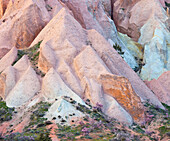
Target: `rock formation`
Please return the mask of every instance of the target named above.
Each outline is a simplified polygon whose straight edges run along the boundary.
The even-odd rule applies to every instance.
[[[152,0],[154,1],[146,0],[134,0],[133,2],[126,0],[128,1],[121,0],[117,0],[114,2],[113,9],[114,9],[113,14],[114,20],[118,30],[119,31],[123,33],[128,35],[130,37],[135,41],[138,41],[143,47],[144,52],[143,59],[143,63],[145,64],[142,68],[140,73],[140,77],[144,80],[151,80],[155,78],[156,79],[164,72],[170,70],[169,65],[169,43],[170,39],[169,38],[170,36],[168,28],[168,25],[166,25],[168,18],[165,11],[161,5],[162,4],[164,7],[165,5],[165,1],[161,1],[161,3],[158,0]],[[142,6],[145,5],[145,7]]]
[[[152,81],[147,81],[145,82],[148,87],[152,90],[159,99],[162,102],[168,104],[166,105],[170,105],[170,86],[169,88],[170,84],[170,71],[166,71],[168,72],[164,72],[156,81],[156,79],[150,80]]]
[[[170,95],[169,82],[170,76],[169,72],[170,68],[170,37],[169,28],[167,23],[169,18],[165,10],[164,0],[103,0],[9,0],[1,0],[0,6],[0,96],[6,103],[7,107],[14,107],[19,110],[19,114],[16,114],[16,120],[13,125],[14,129],[24,128],[29,120],[24,114],[28,114],[33,121],[39,116],[47,119],[49,124],[61,123],[61,120],[69,126],[73,121],[78,121],[86,116],[82,109],[89,113],[94,112],[92,106],[103,113],[103,117],[113,118],[117,121],[131,126],[134,122],[142,124],[149,117],[145,112],[145,105],[148,102],[161,109],[165,109],[161,102],[170,105]],[[42,106],[41,113],[36,113],[38,102],[45,102],[46,106]],[[22,115],[23,126],[20,125],[20,115]],[[34,116],[30,114],[34,108]],[[30,123],[32,129],[34,123]],[[3,129],[6,123],[3,123]],[[39,126],[45,126],[41,124]]]

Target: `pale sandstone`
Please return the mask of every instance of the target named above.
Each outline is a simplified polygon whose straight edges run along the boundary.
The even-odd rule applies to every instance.
[[[7,106],[12,107],[17,107],[23,105],[25,103],[35,95],[40,89],[40,83],[38,78],[35,72],[31,67],[32,66],[28,67],[28,68],[20,79],[16,84],[13,89],[12,89],[8,95],[5,100],[7,104]]]

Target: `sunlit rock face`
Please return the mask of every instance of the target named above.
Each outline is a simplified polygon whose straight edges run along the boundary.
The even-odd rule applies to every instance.
[[[117,27],[118,31],[119,31],[126,34],[130,37],[135,41],[138,41],[143,47],[144,54],[143,57],[143,64],[144,64],[140,72],[140,77],[144,80],[151,80],[155,78],[156,79],[164,72],[168,70],[170,70],[169,65],[169,53],[170,55],[169,48],[170,34],[168,28],[169,30],[169,25],[167,24],[168,20],[168,16],[166,13],[165,9],[162,7],[165,7],[165,1],[154,0],[148,1],[150,0],[138,0],[130,1],[120,0],[116,0],[118,1],[114,1],[113,8],[113,18]]]
[[[141,103],[141,99],[144,100],[150,99],[151,102],[162,107],[157,98],[153,94],[145,85],[135,73],[125,62],[122,58],[107,41],[102,35],[95,30],[87,30],[83,28],[67,10],[63,8],[58,13],[46,26],[35,39],[32,44],[33,45],[42,40],[43,40],[40,46],[40,54],[38,63],[38,67],[42,72],[47,73],[43,81],[43,89],[45,96],[50,99],[55,97],[61,93],[61,95],[72,93],[74,92],[82,98],[89,99],[94,106],[98,102],[104,105],[104,112],[110,116],[115,118],[123,122],[130,124],[132,123],[132,119],[136,121],[139,121],[143,119],[143,107]],[[53,68],[63,81],[60,85],[57,84],[57,80],[52,79],[57,77],[48,78],[47,76],[51,73],[51,68]],[[63,83],[64,83],[73,91],[65,92],[66,88]],[[48,84],[50,81],[55,81],[54,82],[49,85],[46,84],[48,79]],[[114,95],[115,91],[121,96]],[[53,92],[53,88],[52,84],[56,86]],[[128,100],[131,103],[130,105],[126,103]],[[119,111],[119,114],[117,114],[113,111]],[[107,86],[105,83],[105,81],[109,83]],[[129,100],[133,98],[133,102],[131,102]],[[117,84],[118,80],[121,84]],[[59,88],[57,87],[61,87],[62,85],[65,87]],[[55,91],[59,91],[55,95]],[[135,110],[131,107],[136,107]],[[123,76],[125,77],[119,77],[119,75]],[[110,76],[105,78],[104,76]],[[129,119],[126,122],[125,119]],[[50,87],[47,89],[48,85]]]
[[[28,58],[25,56],[23,56],[14,66],[10,66],[8,67],[2,72],[1,77],[1,84],[0,86],[1,92],[0,96],[4,99],[9,107],[16,107],[21,106],[33,97],[40,89],[40,82],[35,72],[30,65]]]
[[[107,0],[45,0],[12,0],[7,3],[1,3],[3,10],[0,22],[0,95],[6,102],[8,107],[26,107],[30,105],[34,105],[41,99],[51,103],[51,107],[45,116],[49,120],[58,115],[66,116],[74,112],[77,118],[81,118],[85,115],[72,105],[64,97],[70,98],[81,104],[87,106],[84,102],[88,99],[93,107],[98,103],[102,105],[102,112],[109,117],[114,118],[123,123],[130,125],[134,122],[142,122],[144,119],[144,107],[142,102],[148,101],[153,104],[163,109],[161,102],[169,104],[168,99],[164,99],[163,96],[168,97],[170,93],[167,93],[169,84],[169,74],[164,73],[164,77],[159,77],[165,71],[169,70],[170,64],[169,54],[170,50],[169,44],[168,17],[159,0],[117,0],[113,1]],[[36,51],[32,50],[29,54],[24,51],[41,42]],[[147,87],[141,79],[146,80],[150,80],[158,77],[160,79],[145,83],[149,86]],[[155,83],[159,84],[162,95],[157,94],[160,92],[155,87]],[[31,59],[30,54],[36,54],[35,58]],[[124,53],[120,55],[116,47]],[[14,62],[18,56],[20,59]],[[58,118],[54,122],[59,123]],[[135,73],[137,68],[138,74]],[[68,122],[72,121],[71,117]]]
[[[22,0],[18,1],[13,1],[11,0],[6,8],[5,12],[1,19],[0,24],[0,30],[1,34],[0,41],[0,49],[4,46],[10,47],[14,46],[17,48],[25,48],[29,47],[29,46],[33,40],[50,19],[50,17],[45,6],[45,2],[43,1]]]

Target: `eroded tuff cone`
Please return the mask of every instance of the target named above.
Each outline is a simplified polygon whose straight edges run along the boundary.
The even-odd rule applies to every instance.
[[[105,12],[102,4],[107,5],[109,5],[105,3],[111,3],[107,1],[103,2],[102,0],[90,1],[82,0],[80,3],[79,0],[75,0],[73,1],[65,1],[66,6],[73,12],[74,17],[82,26],[83,27],[87,29],[94,29],[97,31],[106,38],[106,40],[110,39],[113,40],[115,46],[115,43],[119,45],[124,53],[123,58],[124,56],[125,60],[129,65],[132,68],[138,67],[138,65],[134,57],[129,51],[124,42],[122,42],[122,41],[117,34],[117,31],[114,22],[109,18]],[[113,47],[113,44],[112,45]]]
[[[94,50],[89,46],[88,46],[75,58],[74,63],[75,68],[76,72],[81,80],[85,77],[95,80],[103,87],[98,87],[97,90],[103,88],[104,93],[103,94],[108,94],[115,98],[115,100],[129,112],[136,121],[142,119],[143,117],[143,113],[144,113],[142,105],[140,98],[136,95],[132,88],[130,83],[129,82],[126,78],[113,75],[110,74],[110,70],[106,67],[104,63],[98,56]],[[89,87],[87,90],[88,83],[84,84],[85,88],[85,92],[88,92],[88,96],[89,95],[91,95],[88,91]],[[92,92],[94,97],[98,97],[99,94],[94,95],[94,91],[90,91]],[[95,86],[93,81],[91,81],[91,85]],[[99,100],[102,101],[102,94]],[[95,99],[90,97],[90,99],[94,100]],[[88,54],[87,58],[86,54]]]
[[[93,75],[99,74],[98,71],[102,69],[100,67],[107,71],[103,71],[103,73],[109,73],[110,71],[109,70],[99,57],[94,57],[98,55],[97,54],[92,52],[94,52],[89,45],[86,49],[85,45],[86,43],[91,44],[86,41],[87,37],[84,30],[82,28],[74,19],[71,15],[66,12],[66,10],[62,9],[41,32],[37,37],[34,42],[38,41],[43,40],[40,50],[39,67],[43,72],[46,72],[52,67],[57,70],[62,77],[64,82],[73,90],[79,95],[84,98],[83,92],[83,88],[81,86],[79,81],[75,75],[74,69],[72,69],[72,66],[73,60],[80,50],[82,50],[82,54],[86,57],[82,57],[82,62],[77,62],[77,64],[81,64],[85,66],[81,66],[85,68],[87,66],[83,63],[89,64],[89,68],[93,68],[91,69],[95,72],[87,70],[86,73],[90,72],[89,73],[89,78],[94,78]],[[101,100],[101,98],[92,101],[94,105],[98,102],[106,101],[110,101],[111,107],[107,106],[105,108],[105,113],[109,114],[120,121],[125,123],[130,124],[132,123],[132,119],[130,115],[118,104],[112,99],[106,96],[105,100]],[[48,79],[47,78],[49,77],[45,77],[43,81],[43,91],[47,94],[46,97],[54,97],[55,92],[50,92],[51,94],[48,92],[53,90],[53,88],[50,84],[53,84],[58,85],[54,83],[49,83],[53,80],[49,78],[49,82],[48,86],[46,83]],[[93,95],[95,94],[90,93],[91,95],[89,98],[86,93],[86,98],[92,99],[90,98],[95,97],[96,97],[100,94]],[[84,60],[87,56],[91,60],[96,60],[95,63],[87,60],[86,61]],[[119,114],[112,114],[111,110],[119,111]],[[83,73],[81,78],[80,76],[81,82],[82,81],[84,80],[83,75],[84,76],[88,75]],[[76,40],[76,37],[79,37],[80,41]],[[67,25],[68,21],[73,24],[71,24]],[[65,36],[65,40],[63,42],[63,36]],[[48,90],[46,88],[47,86],[50,87]],[[85,51],[89,49],[89,53]],[[51,32],[46,33],[47,30]],[[82,89],[77,89],[77,87],[79,87]],[[119,118],[122,117],[126,117],[126,119],[124,118]],[[66,32],[68,34],[63,34]],[[93,81],[91,81],[93,86]],[[116,104],[111,104],[112,102]],[[60,35],[61,36],[56,36],[56,35]],[[67,68],[66,72],[66,69],[63,68]],[[57,22],[60,21],[59,23]],[[56,34],[53,33],[58,33]],[[69,54],[68,52],[69,49]],[[94,89],[93,87],[91,88]]]
[[[34,96],[40,89],[40,83],[38,78],[35,72],[31,67],[32,66],[29,66],[25,73],[23,75],[19,80],[14,87],[10,92],[6,98],[5,101],[6,99],[7,106],[12,107],[17,107],[22,105]]]
[[[14,46],[0,61],[0,72],[1,72],[9,66],[12,65],[12,64],[15,60],[17,57],[17,50]]]
[[[1,91],[0,95],[4,100],[12,89],[13,89],[17,82],[25,72],[28,68],[30,64],[28,59],[27,56],[24,55],[14,66],[9,65],[0,75],[0,83],[1,81],[0,87]]]
[[[133,99],[137,99],[140,104],[139,95],[142,100],[149,99],[153,104],[157,105],[162,108],[163,107],[157,98],[142,81],[132,69],[126,64],[122,58],[105,39],[104,37],[94,30],[87,31],[81,27],[79,23],[63,8],[46,26],[37,37],[34,41],[33,45],[42,40],[40,51],[40,56],[38,64],[40,70],[44,72],[49,72],[50,68],[54,68],[54,70],[58,72],[58,75],[62,78],[64,83],[79,96],[84,97],[90,99],[93,105],[94,105],[98,102],[104,105],[109,101],[110,106],[104,106],[104,112],[110,116],[115,118],[121,121],[130,124],[132,123],[132,116],[136,121],[141,118],[142,120],[142,108],[138,104],[136,109],[141,109],[141,113],[137,113],[136,116],[132,111],[131,114],[126,108],[119,104],[115,102],[116,97],[109,97],[102,91],[102,87],[101,83],[97,77],[101,75],[114,74],[124,76],[129,79],[128,86],[131,83],[137,95],[132,92],[131,94],[137,97]],[[56,96],[55,91],[58,91],[58,88],[54,89],[52,84],[59,85],[49,81],[58,81],[46,76],[43,81],[43,87],[45,96],[50,99]],[[120,118],[121,116],[125,117],[129,120],[126,122],[124,118]],[[121,113],[117,115],[114,111],[118,111]],[[122,108],[125,108],[129,113],[128,113]],[[46,83],[48,80],[48,86]],[[77,89],[78,86],[81,89]],[[63,87],[61,91],[64,91]],[[65,93],[61,93],[62,96]],[[67,52],[69,49],[69,53]]]
[[[67,96],[72,98],[81,104],[85,104],[82,99],[69,88],[63,81],[57,72],[52,68],[51,68],[46,75],[43,80],[42,87],[42,92],[47,99],[52,100],[53,100],[58,97]]]
[[[147,85],[155,94],[159,99],[162,102],[168,104],[166,105],[170,105],[170,86],[169,88],[170,84],[170,71],[166,71],[168,72],[164,72],[156,81],[156,79],[150,80],[152,81],[147,81],[145,82]]]
[[[94,106],[96,106],[96,103],[99,103],[103,105],[103,107],[102,111],[107,115],[110,117],[114,118],[123,123],[130,125],[133,123],[133,120],[130,114],[123,108],[122,107],[112,96],[103,93],[103,89],[101,84],[93,79],[89,78],[88,78],[84,76],[82,80],[81,80],[83,87],[85,95],[86,98],[90,100],[91,104]]]
[[[38,78],[35,72],[31,67],[29,62],[27,56],[23,56],[14,66],[10,66],[5,69],[0,76],[0,95],[6,102],[8,106],[12,107],[16,107],[21,106],[25,103],[37,93],[40,89],[40,83]]]
[[[164,109],[164,108],[157,98],[148,88],[144,83],[138,76],[127,64],[121,57],[110,45],[104,38],[104,37],[94,30],[90,30],[89,32],[88,30],[88,36],[90,43],[91,41],[92,46],[94,49],[102,59],[105,63],[111,72],[112,73],[117,75],[127,77],[130,82],[137,95],[143,100],[148,100],[155,105],[157,105],[162,108]]]
[[[18,48],[24,48],[28,47],[41,30],[46,24],[50,19],[50,17],[45,7],[45,2],[43,1],[21,0],[19,1],[13,1],[15,2],[10,1],[10,3],[9,3],[5,13],[1,20],[2,21],[0,25],[0,31],[2,36],[0,38],[0,48],[5,45],[6,46],[14,46]]]

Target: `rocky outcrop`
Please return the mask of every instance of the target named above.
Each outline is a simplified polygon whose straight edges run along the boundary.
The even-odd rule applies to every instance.
[[[139,97],[137,96],[128,80],[126,78],[114,75],[101,75],[100,78],[103,88],[104,93],[108,94],[114,97],[118,102],[119,103],[123,106],[126,111],[128,111],[135,121],[142,119],[144,117],[144,113],[143,106],[141,102]]]
[[[68,87],[67,86],[60,77],[56,71],[52,68],[51,68],[44,78],[43,80],[42,87],[42,94],[49,100],[54,100],[58,98],[58,97],[62,97],[66,96],[72,98],[78,102],[82,104],[84,104],[83,100],[81,100],[81,98],[76,94]]]
[[[157,80],[155,79],[154,79],[150,81],[145,81],[146,85],[152,90],[159,99],[162,102],[168,104],[166,105],[170,105],[170,86],[169,88],[170,84],[170,71],[166,71],[168,72],[164,72]]]
[[[39,69],[45,73],[47,73],[43,80],[42,91],[46,98],[53,100],[59,96],[69,96],[74,95],[73,98],[77,95],[84,99],[90,99],[93,106],[98,102],[104,105],[103,111],[110,116],[115,118],[122,122],[130,124],[132,123],[132,118],[136,121],[142,120],[143,116],[143,110],[141,100],[145,100],[149,99],[153,103],[163,108],[161,104],[155,96],[146,86],[135,73],[124,61],[122,58],[106,40],[104,37],[95,30],[86,30],[81,27],[80,23],[75,20],[73,16],[71,16],[67,10],[63,8],[46,26],[40,33],[37,37],[32,44],[33,45],[42,40],[43,40],[40,46],[40,55],[39,59],[38,64]],[[100,75],[104,75],[114,76],[122,82],[122,85],[115,85],[116,79],[112,82],[110,82],[111,87],[117,87],[111,91],[115,91],[118,88],[122,94],[122,98],[120,98],[110,92],[106,91],[105,86],[100,79]],[[124,101],[130,101],[131,98],[138,103],[132,102],[128,104]],[[118,76],[125,76],[124,80],[121,81],[122,77]],[[132,107],[136,107],[133,113]],[[124,87],[128,90],[126,91],[121,87]],[[113,111],[119,111],[119,114],[118,114]],[[111,81],[110,78],[105,81]],[[126,97],[123,100],[123,95]],[[130,79],[128,82],[126,78]]]
[[[1,19],[0,26],[0,31],[2,36],[0,38],[0,48],[1,50],[1,46],[14,46],[18,48],[24,48],[28,47],[41,30],[46,24],[50,19],[50,17],[45,7],[45,2],[43,1],[22,0],[18,1],[14,1],[14,2],[11,0],[8,5],[4,15]]]
[[[143,100],[145,100],[149,99],[153,104],[158,105],[162,107],[160,103],[156,97],[154,95],[146,86],[143,82],[138,76],[127,64],[122,58],[110,45],[99,33],[94,30],[89,30],[88,33],[89,41],[91,42],[92,46],[94,49],[102,59],[105,63],[113,75],[114,74],[126,77],[130,82],[137,95]]]
[[[170,70],[169,65],[169,56],[169,44],[169,40],[170,34],[168,30],[169,27],[166,23],[168,19],[168,16],[167,16],[165,11],[161,5],[165,6],[165,1],[153,0],[134,0],[133,2],[129,0],[117,0],[114,2],[113,9],[113,18],[117,27],[118,31],[119,31],[126,34],[134,40],[141,44],[143,46],[144,54],[143,59],[144,57],[143,63],[144,65],[141,70],[140,77],[144,80],[151,80],[155,78],[156,79],[164,72],[168,70]]]
[[[66,11],[69,11],[68,8],[70,9],[72,13],[71,13],[74,17],[81,25],[83,28],[88,29],[94,29],[96,30],[101,34],[108,40],[108,39],[113,40],[113,42],[112,46],[116,44],[118,44],[122,49],[124,53],[124,56],[125,60],[131,67],[132,68],[138,67],[138,65],[134,57],[129,51],[126,47],[126,46],[117,35],[117,31],[113,21],[107,16],[107,12],[105,13],[104,9],[107,8],[102,6],[104,5],[108,7],[108,1],[99,1],[101,0],[94,1],[90,1],[82,0],[80,4],[79,0],[76,0],[72,1],[60,1],[60,4],[57,3],[53,1],[53,4],[57,6],[53,6],[57,9],[54,13],[52,9],[53,15],[54,16],[61,9],[61,4],[68,10]]]
[[[4,99],[9,107],[17,107],[22,105],[25,103],[35,95],[40,89],[40,84],[39,79],[36,74],[34,70],[32,69],[26,56],[23,56],[14,66],[10,66],[3,71],[1,75],[1,80],[0,78],[1,83],[0,88],[1,92],[0,96]]]
[[[14,87],[10,92],[8,95],[5,100],[6,100],[7,106],[11,107],[15,107],[20,106],[22,105],[34,96],[40,89],[40,83],[37,76],[36,75],[35,71],[30,67],[28,67],[28,68],[21,78],[19,80]]]
[[[18,107],[26,111],[34,105],[42,100],[49,102],[51,106],[45,116],[49,121],[54,120],[57,124],[63,121],[68,123],[82,118],[85,114],[74,105],[75,103],[79,106],[89,107],[93,106],[92,110],[97,109],[95,106],[100,105],[103,116],[107,115],[108,117],[116,119],[121,122],[130,125],[134,122],[140,122],[144,120],[144,106],[142,102],[148,101],[158,107],[164,109],[161,102],[169,103],[169,99],[164,97],[169,97],[169,80],[164,78],[169,77],[169,73],[165,73],[163,77],[146,83],[148,87],[145,84],[135,72],[137,70],[142,79],[149,80],[156,78],[164,72],[169,70],[170,64],[169,54],[170,52],[169,43],[170,39],[168,28],[165,23],[167,23],[168,17],[166,13],[158,0],[152,0],[148,2],[148,0],[117,0],[113,1],[107,0],[73,0],[45,0],[26,0],[12,1],[5,5],[0,23],[0,74],[0,95],[6,102],[8,107]],[[18,61],[12,64],[17,56],[17,48],[22,50],[18,50]],[[154,85],[158,85],[160,89],[156,89]],[[121,33],[117,32],[116,25],[118,29]],[[29,51],[24,49],[30,47]],[[121,50],[121,53],[115,50]],[[55,117],[63,117],[63,119]]]

